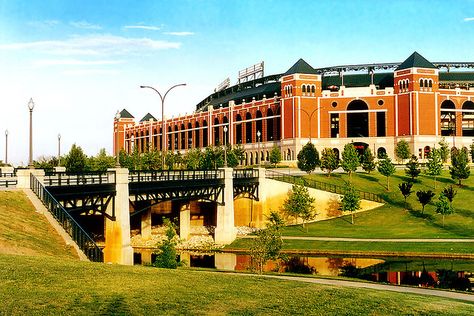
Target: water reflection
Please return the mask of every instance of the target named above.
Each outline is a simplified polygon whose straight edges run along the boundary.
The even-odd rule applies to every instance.
[[[299,256],[289,254],[286,258],[274,261],[268,261],[264,267],[264,271],[283,272],[306,274],[315,274],[325,276],[344,276],[399,285],[410,285],[464,290],[471,290],[471,281],[474,281],[474,260],[430,259],[402,258],[355,258],[333,257],[319,257]],[[247,271],[252,269],[252,260],[250,254],[218,253],[205,254],[184,252],[180,254],[180,259],[185,261],[187,266],[225,270],[240,271]],[[152,249],[143,249],[135,248],[135,264],[151,265],[156,257]]]

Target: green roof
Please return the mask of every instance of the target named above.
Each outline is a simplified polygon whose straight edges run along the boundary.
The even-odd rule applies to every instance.
[[[134,116],[133,116],[125,109],[124,109],[120,112],[121,118],[132,118],[133,120]]]
[[[140,122],[149,121],[151,119],[155,121],[157,121],[155,117],[154,117],[149,113],[147,113],[140,121]]]
[[[415,67],[420,68],[433,68],[437,69],[437,67],[435,66],[430,62],[418,53],[416,51],[411,55],[403,62],[398,66],[396,70],[399,70],[411,68]]]
[[[344,77],[344,86],[349,87],[368,87],[371,83],[371,78],[370,74],[345,74]],[[389,73],[374,73],[374,85],[381,89],[388,87],[393,87],[393,73]],[[333,76],[323,76],[322,83],[323,89],[327,89],[331,86],[342,86],[342,79],[338,74]]]
[[[317,74],[317,71],[305,61],[304,60],[300,58],[285,74],[284,72],[284,75],[288,75],[297,73],[302,74]]]
[[[439,81],[442,82],[447,82],[451,81],[456,82],[474,82],[474,72],[469,72],[465,71],[467,72],[440,72],[439,75]]]

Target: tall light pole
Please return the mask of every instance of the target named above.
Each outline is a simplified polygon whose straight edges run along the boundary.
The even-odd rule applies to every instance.
[[[8,130],[5,130],[5,164],[8,165]]]
[[[162,155],[162,169],[166,168],[165,167],[165,156],[167,148],[166,140],[167,142],[167,140],[165,136],[166,132],[166,129],[164,125],[164,105],[165,99],[168,93],[173,89],[180,86],[186,86],[186,83],[180,83],[182,84],[177,84],[171,87],[166,91],[164,95],[161,94],[158,90],[153,87],[149,86],[140,86],[140,88],[146,88],[151,89],[156,92],[159,96],[161,100],[162,110],[162,117],[161,121],[162,133],[162,149],[161,147]]]
[[[119,121],[121,117],[121,115],[119,111],[118,110],[115,116],[116,122],[116,162],[115,166],[116,168],[120,168],[119,151]]]
[[[311,120],[313,115],[317,110],[321,108],[322,107],[319,107],[315,109],[310,113],[309,113],[305,110],[304,109],[300,109],[301,111],[307,115],[308,115],[309,123],[309,142],[311,142],[311,126],[312,128]]]
[[[57,138],[58,136],[58,166],[60,166],[60,162],[61,148],[61,134],[58,134]]]
[[[227,167],[227,147],[226,149],[227,141],[227,133],[228,129],[227,126],[225,126],[223,127],[224,135],[224,167]]]
[[[31,97],[28,103],[28,107],[30,115],[30,128],[29,133],[30,131],[29,140],[29,168],[34,168],[33,163],[33,141],[32,136],[33,138],[32,127],[32,113],[35,105]]]
[[[261,133],[259,129],[257,132],[257,144],[258,148],[257,159],[257,164],[260,165],[261,156],[260,155],[260,139]]]

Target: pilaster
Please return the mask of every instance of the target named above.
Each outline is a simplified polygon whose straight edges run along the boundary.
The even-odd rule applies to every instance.
[[[230,244],[235,240],[237,232],[234,223],[234,214],[233,191],[233,168],[222,168],[219,170],[223,170],[225,175],[224,182],[225,186],[222,194],[224,194],[224,205],[217,205],[217,214],[216,218],[217,224],[215,230],[215,234],[214,239],[217,244]]]

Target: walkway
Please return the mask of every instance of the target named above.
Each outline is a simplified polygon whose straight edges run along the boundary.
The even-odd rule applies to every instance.
[[[474,243],[474,239],[465,239],[455,238],[451,239],[441,238],[437,239],[433,238],[429,239],[425,238],[355,238],[333,237],[322,237],[300,236],[282,236],[282,239],[287,240],[298,240],[321,241],[331,241],[354,242],[411,242],[436,243],[457,242]],[[239,237],[241,238],[255,238],[258,236],[252,235],[248,235],[244,236]]]

